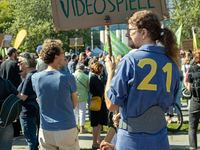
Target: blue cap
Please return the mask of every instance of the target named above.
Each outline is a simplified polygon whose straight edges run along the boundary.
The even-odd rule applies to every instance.
[[[42,48],[42,45],[39,45],[36,50],[38,52],[40,52]]]

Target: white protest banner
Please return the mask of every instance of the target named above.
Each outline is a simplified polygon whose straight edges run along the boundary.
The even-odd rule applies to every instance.
[[[167,18],[168,16],[167,14],[165,0],[51,0],[52,14],[52,16],[54,24],[54,28],[56,31],[77,29],[86,28],[97,26],[101,26],[105,25],[105,16],[109,15],[111,20],[110,19],[110,24],[117,24],[126,23],[129,16],[130,17],[134,12],[145,9],[151,10],[157,13],[160,19],[162,20],[164,14]]]
[[[11,42],[12,38],[12,35],[8,34],[1,34],[0,32],[0,47],[10,47]]]

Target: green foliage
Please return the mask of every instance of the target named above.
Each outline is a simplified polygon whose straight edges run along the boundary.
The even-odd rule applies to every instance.
[[[8,26],[10,25],[5,23],[10,22],[14,19],[13,18],[10,13],[11,9],[10,11],[9,4],[9,2],[5,1],[0,1],[0,33],[3,33],[3,29],[10,27]]]
[[[181,41],[182,40],[187,39],[191,39],[193,38],[192,33],[192,27],[195,27],[197,32],[197,36],[198,34],[200,38],[200,25],[199,27],[200,21],[200,1],[198,0],[172,0],[172,2],[171,6],[169,10],[170,19],[171,23],[169,26],[174,32],[176,32],[180,25],[183,24]]]
[[[70,49],[69,46],[69,38],[82,37],[83,37],[85,43],[90,43],[90,33],[89,35],[90,29],[82,29],[77,31],[73,30],[69,31],[54,31],[54,28],[51,13],[51,4],[49,0],[41,0],[43,1],[37,0],[9,0],[11,5],[10,7],[12,11],[11,14],[14,18],[13,22],[11,23],[6,23],[10,25],[12,25],[4,31],[8,34],[13,34],[13,38],[12,45],[14,44],[14,40],[17,34],[21,29],[25,29],[27,31],[27,35],[22,43],[19,48],[22,51],[35,52],[37,46],[42,44],[45,39],[60,39],[63,43],[63,47],[64,51],[68,51]]]

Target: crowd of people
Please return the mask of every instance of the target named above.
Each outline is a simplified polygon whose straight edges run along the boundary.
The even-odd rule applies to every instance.
[[[86,52],[82,52],[78,55],[74,53],[72,49],[68,52],[64,52],[62,41],[49,39],[45,40],[44,43],[36,48],[37,58],[31,53],[26,52],[18,54],[17,50],[11,47],[7,50],[8,58],[1,61],[0,94],[0,99],[4,99],[8,96],[5,92],[5,86],[2,79],[8,79],[11,88],[11,92],[24,101],[18,121],[21,125],[22,130],[30,150],[41,149],[80,149],[78,137],[78,133],[89,133],[85,128],[85,119],[87,103],[90,104],[90,99],[97,96],[101,98],[101,107],[99,111],[89,111],[93,137],[93,143],[92,148],[99,149],[103,149],[108,148],[120,150],[124,149],[137,150],[143,150],[150,149],[159,150],[161,149],[166,150],[170,149],[167,133],[165,114],[169,109],[170,106],[180,100],[181,86],[179,85],[183,82],[186,88],[192,92],[192,97],[189,103],[189,139],[190,149],[197,149],[197,129],[200,116],[200,99],[196,82],[200,76],[198,72],[200,65],[200,49],[197,49],[194,57],[192,59],[192,53],[181,51],[181,58],[174,33],[167,28],[162,29],[160,22],[157,16],[154,12],[147,10],[143,10],[135,13],[129,18],[126,37],[128,38],[130,46],[133,50],[126,55],[122,54],[116,57],[116,61],[113,56],[106,56],[102,53],[97,56],[93,56],[90,47],[87,48]],[[113,121],[118,128],[116,145],[112,145],[105,141],[101,141],[100,135],[102,125],[108,125],[108,112],[116,112]],[[0,146],[2,150],[10,150],[12,146],[12,142],[14,131],[11,123],[5,128],[0,128]],[[156,46],[157,40],[164,46]],[[180,81],[180,72],[183,77]]]

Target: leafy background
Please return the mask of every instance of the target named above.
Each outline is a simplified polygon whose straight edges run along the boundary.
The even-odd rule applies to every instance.
[[[27,35],[23,42],[22,43],[19,48],[22,51],[35,52],[37,46],[42,44],[45,39],[60,39],[63,43],[63,47],[64,51],[69,51],[70,47],[69,46],[69,38],[82,37],[85,43],[89,45],[91,40],[89,35],[90,29],[85,29],[65,31],[54,31],[54,28],[51,13],[51,5],[50,0],[3,0],[5,1],[0,1],[0,33],[12,34],[13,36],[12,45],[14,44],[14,40],[17,34],[21,29],[25,29],[27,31]],[[83,52],[84,48],[82,48]]]
[[[55,32],[52,20],[50,2],[50,0],[4,0],[0,2],[0,33],[12,34],[13,38],[12,45],[14,42],[15,37],[20,29],[24,29],[28,32],[27,36],[24,40],[19,48],[22,52],[23,51],[35,52],[36,47],[41,44],[42,44],[45,39],[61,39],[64,45],[63,47],[64,51],[69,51],[70,47],[69,46],[69,38],[82,37],[85,44],[90,45],[91,39],[90,35],[91,29],[85,29],[65,31],[59,31]],[[170,18],[161,22],[167,26],[175,32],[181,24],[183,24],[181,40],[188,39],[192,39],[192,32],[191,28],[194,26],[196,29],[198,36],[200,33],[200,0],[166,0],[168,12],[169,12]]]

